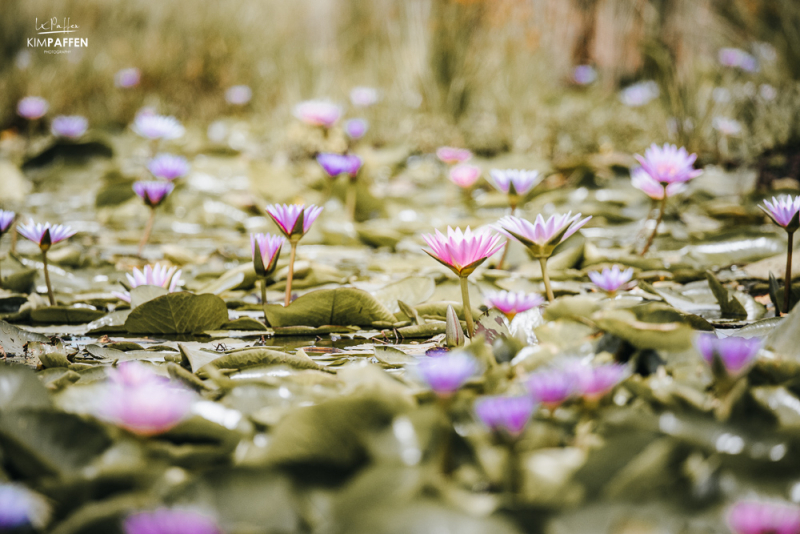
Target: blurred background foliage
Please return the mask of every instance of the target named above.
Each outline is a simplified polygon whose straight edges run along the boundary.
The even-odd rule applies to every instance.
[[[794,0],[377,0],[244,0],[212,1],[3,0],[0,9],[0,130],[19,126],[13,107],[20,97],[35,93],[51,101],[51,112],[86,114],[94,127],[123,127],[141,105],[152,105],[189,123],[202,125],[229,111],[222,93],[234,84],[248,84],[256,95],[247,112],[264,127],[264,134],[278,136],[295,103],[307,98],[329,98],[344,104],[353,85],[379,87],[383,102],[374,112],[372,139],[375,144],[410,143],[414,150],[428,151],[442,144],[462,144],[486,156],[506,151],[534,152],[557,162],[597,152],[640,150],[652,142],[673,140],[701,153],[702,160],[737,164],[776,156],[791,159],[798,143],[797,114],[800,107],[800,4]],[[34,19],[69,17],[90,45],[62,57],[26,48],[26,39],[34,35]],[[617,95],[620,89],[643,80],[656,80],[660,98],[639,107],[625,106]],[[720,48],[739,47],[757,58],[757,72],[721,67],[717,59]],[[142,70],[142,85],[135,91],[121,92],[113,86],[114,72],[132,65]],[[582,86],[572,81],[573,68],[584,63],[596,68],[597,82]],[[736,119],[741,131],[725,130],[720,119]]]

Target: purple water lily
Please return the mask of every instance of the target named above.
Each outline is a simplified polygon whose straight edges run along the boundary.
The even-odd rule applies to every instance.
[[[789,503],[753,500],[739,500],[728,510],[727,521],[729,528],[736,534],[800,534],[800,507]]]
[[[638,107],[643,106],[650,102],[659,96],[660,92],[658,84],[651,80],[636,83],[621,90],[619,94],[619,100],[625,105],[629,107]]]
[[[504,433],[513,438],[518,437],[524,430],[535,408],[535,404],[529,396],[494,396],[492,397],[483,397],[477,400],[474,407],[476,414],[482,423],[492,431],[496,433]]]
[[[575,386],[575,392],[586,400],[593,401],[597,401],[611,391],[618,384],[627,377],[628,371],[625,366],[618,364],[605,364],[595,366],[583,363],[576,363],[566,367],[566,372],[572,375]]]
[[[342,109],[337,105],[327,101],[317,100],[309,100],[296,105],[294,109],[294,115],[299,119],[309,125],[327,128],[332,128],[342,115]]]
[[[134,67],[126,68],[120,70],[115,73],[114,80],[115,86],[119,88],[129,88],[137,86],[140,82],[141,77],[141,73],[139,69]]]
[[[593,83],[597,78],[597,71],[590,65],[580,65],[573,68],[572,79],[577,85],[587,85]]]
[[[58,116],[54,118],[51,124],[51,131],[55,136],[68,138],[71,139],[76,139],[82,136],[88,129],[88,120],[82,116],[74,115],[76,116]]]
[[[646,194],[652,199],[657,200],[663,200],[665,193],[667,197],[671,197],[682,192],[687,188],[687,184],[683,182],[678,182],[669,184],[665,187],[660,183],[654,179],[645,171],[641,167],[637,167],[632,171],[631,176],[632,185]]]
[[[320,165],[330,177],[335,178],[342,174],[346,174],[351,177],[355,177],[363,164],[362,159],[355,155],[344,155],[332,153],[322,153],[317,156],[317,161]]]
[[[0,532],[12,531],[29,527],[40,529],[47,523],[50,513],[50,507],[42,496],[29,490],[20,484],[0,483]]]
[[[567,400],[574,394],[576,386],[573,375],[560,368],[554,368],[538,371],[531,374],[526,383],[527,388],[533,399],[547,407],[548,409],[553,410]]]
[[[150,209],[150,214],[140,241],[137,253],[140,257],[148,240],[155,221],[156,209],[174,189],[173,184],[169,182],[155,181],[138,181],[133,184],[133,190],[144,202]]]
[[[286,285],[285,306],[288,307],[291,301],[291,289],[293,277],[293,270],[297,245],[299,241],[309,230],[324,208],[313,205],[306,206],[302,205],[273,204],[266,207],[267,213],[290,243],[290,253],[289,268]]]
[[[192,510],[162,508],[154,510],[137,512],[128,516],[124,521],[123,526],[125,534],[222,534],[222,531],[213,517]]]
[[[195,399],[193,392],[179,385],[166,381],[143,364],[138,362],[125,362],[116,369],[109,369],[109,378],[102,396],[102,401],[98,405],[98,414],[100,418],[138,435],[149,436],[164,433],[175,426],[188,415]]]
[[[740,376],[746,373],[755,361],[762,344],[758,338],[749,338],[735,337],[719,338],[714,334],[704,333],[699,335],[696,341],[696,347],[708,364],[713,366],[715,359],[718,359],[729,376],[734,377]]]
[[[47,251],[54,245],[76,234],[76,231],[68,226],[58,224],[52,225],[48,222],[42,224],[31,221],[26,225],[24,224],[18,225],[17,230],[19,234],[37,244],[42,252],[43,266],[43,271],[48,291],[49,302],[51,306],[55,306],[56,302],[50,280],[47,259]]]
[[[605,268],[601,271],[592,271],[587,274],[592,282],[599,288],[608,293],[612,294],[621,288],[630,281],[634,272],[632,267],[621,271],[619,265],[615,265],[611,268]]]
[[[22,99],[18,102],[17,109],[18,115],[30,121],[36,120],[42,117],[47,113],[49,106],[47,100],[37,96],[29,96]]]
[[[344,127],[345,132],[351,140],[357,140],[362,138],[368,130],[369,124],[367,120],[359,118],[354,118],[346,121]]]
[[[250,87],[246,85],[235,85],[227,89],[225,93],[225,99],[230,105],[243,106],[250,102],[252,98],[252,91]]]
[[[4,210],[0,209],[0,237],[6,233],[13,223],[16,217],[16,213],[12,211]]]
[[[419,376],[438,396],[446,398],[451,396],[468,380],[479,372],[480,367],[476,359],[468,353],[462,352],[454,352],[438,357],[425,359],[421,361],[418,367]]]
[[[189,172],[190,166],[188,160],[182,156],[164,153],[166,154],[159,154],[148,162],[148,169],[155,177],[167,180],[173,180],[184,176]]]
[[[546,268],[547,259],[551,256],[556,246],[574,234],[590,220],[591,216],[581,219],[581,213],[574,215],[570,212],[565,215],[552,215],[547,221],[539,214],[533,223],[515,216],[507,216],[499,220],[495,226],[501,233],[518,241],[525,245],[534,257],[539,259],[548,300],[552,302],[554,298]]]
[[[720,64],[726,67],[738,68],[747,72],[758,72],[760,68],[756,57],[741,49],[728,47],[720,49],[718,55],[718,59]]]
[[[524,196],[536,185],[542,180],[539,171],[533,170],[509,169],[502,170],[498,169],[491,169],[490,174],[494,185],[498,190],[515,198],[511,199],[512,210],[515,208],[519,198]]]
[[[132,128],[134,132],[141,136],[151,140],[170,140],[182,137],[185,133],[185,128],[175,117],[159,115],[149,112],[139,112],[136,117]]]
[[[793,197],[789,196],[778,198],[773,197],[772,202],[765,200],[763,205],[759,206],[772,220],[776,224],[784,229],[787,233],[788,238],[787,249],[787,261],[785,271],[783,312],[788,313],[792,307],[792,293],[791,289],[792,271],[793,241],[793,236],[800,226],[800,195]]]
[[[126,277],[128,281],[128,287],[131,289],[141,286],[148,285],[161,287],[166,289],[170,292],[174,292],[178,287],[181,282],[181,278],[182,271],[174,266],[168,268],[166,265],[157,265],[153,266],[147,265],[141,270],[134,267],[132,274],[126,272]],[[127,303],[131,303],[131,297],[129,291],[123,292],[112,292],[113,295]]]
[[[485,303],[490,307],[495,308],[505,314],[509,321],[513,319],[516,314],[521,313],[540,306],[544,303],[545,299],[540,295],[535,293],[513,292],[503,290],[487,292],[485,296]]]

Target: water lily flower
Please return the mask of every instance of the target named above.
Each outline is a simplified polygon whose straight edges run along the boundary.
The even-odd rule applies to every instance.
[[[721,364],[728,376],[737,377],[746,373],[755,361],[762,344],[758,338],[747,338],[737,337],[717,338],[715,334],[704,333],[699,335],[696,341],[696,347],[706,362],[713,368],[716,360]]]
[[[719,50],[718,57],[719,63],[723,66],[728,67],[739,68],[744,71],[749,72],[757,72],[759,68],[758,60],[754,56],[743,50],[736,48],[727,47]]]
[[[0,483],[0,532],[13,531],[31,528],[38,530],[44,527],[50,517],[50,507],[42,496],[29,490],[22,485],[9,483]]]
[[[485,301],[487,305],[500,311],[511,321],[517,313],[521,313],[540,306],[544,303],[544,298],[536,293],[512,292],[503,290],[488,292],[485,296]]]
[[[350,93],[350,99],[353,104],[358,107],[368,107],[374,105],[379,99],[379,94],[377,89],[371,87],[361,86],[357,86],[352,89]]]
[[[787,196],[776,199],[774,196],[771,203],[769,200],[764,200],[764,204],[759,206],[772,220],[775,224],[782,227],[787,233],[788,238],[787,251],[787,260],[784,284],[785,289],[784,302],[784,312],[788,313],[791,309],[791,301],[792,293],[791,288],[792,272],[793,236],[800,226],[800,195],[793,197]]]
[[[141,73],[139,69],[134,67],[126,68],[120,70],[115,73],[114,80],[115,86],[119,88],[129,88],[137,86],[140,82],[141,77]]]
[[[58,116],[53,119],[51,126],[51,131],[55,136],[68,138],[71,139],[76,139],[82,136],[88,129],[88,121],[84,116]]]
[[[342,174],[347,174],[351,177],[355,177],[363,164],[361,158],[355,155],[344,155],[332,153],[322,153],[317,156],[317,161],[320,165],[331,178],[335,178]]]
[[[161,508],[151,511],[137,512],[128,516],[124,521],[123,527],[125,534],[223,534],[213,517],[195,511],[180,509]]]
[[[230,105],[243,106],[250,102],[252,98],[252,91],[250,87],[246,85],[236,85],[228,88],[225,93],[225,99]]]
[[[636,83],[627,87],[620,91],[619,96],[619,100],[625,105],[629,107],[639,107],[647,104],[659,96],[660,92],[658,84],[654,81],[650,80]]]
[[[509,169],[502,170],[498,169],[492,169],[490,173],[493,183],[498,190],[509,195],[509,202],[512,208],[512,214],[520,198],[525,196],[536,185],[542,180],[539,171],[533,170]]]
[[[185,128],[174,116],[165,116],[147,112],[141,112],[136,115],[132,128],[134,132],[143,137],[152,140],[170,140],[180,138],[185,134]]]
[[[19,234],[37,244],[42,252],[43,264],[43,270],[48,291],[49,302],[51,306],[55,306],[56,304],[52,287],[50,280],[47,259],[47,251],[54,245],[76,234],[76,231],[68,226],[58,224],[52,225],[48,222],[43,224],[30,221],[27,225],[21,224],[16,228]]]
[[[675,145],[665,144],[661,147],[654,144],[645,151],[644,156],[634,155],[641,165],[641,169],[645,172],[654,180],[660,183],[666,192],[662,196],[656,224],[641,254],[644,255],[649,249],[654,239],[663,217],[667,199],[670,193],[665,190],[670,184],[687,182],[700,175],[703,171],[694,169],[693,165],[697,158],[697,154],[689,154],[685,148],[679,148]]]
[[[575,393],[587,400],[592,401],[597,401],[613,389],[618,384],[628,376],[628,370],[624,365],[618,364],[605,364],[595,366],[583,363],[577,363],[566,368],[567,372],[573,375],[575,387]]]
[[[133,184],[133,190],[144,202],[150,209],[150,214],[140,241],[137,253],[140,257],[149,238],[155,221],[156,209],[174,189],[173,184],[169,182],[153,181],[138,181]]]
[[[501,218],[495,226],[499,231],[505,235],[513,238],[525,245],[534,257],[539,259],[541,267],[548,300],[552,302],[554,297],[550,284],[550,280],[546,268],[547,259],[551,256],[553,251],[558,244],[564,241],[576,232],[590,220],[591,216],[581,219],[581,214],[572,215],[570,211],[565,215],[552,215],[547,221],[539,214],[533,223],[512,215]]]
[[[312,205],[308,206],[300,205],[273,204],[266,207],[267,213],[289,242],[290,246],[290,258],[286,285],[285,304],[287,308],[291,301],[291,289],[293,277],[293,269],[297,245],[300,240],[309,230],[322,211],[322,207]]]
[[[445,146],[444,146],[437,149],[436,154],[439,160],[447,164],[453,164],[464,163],[472,158],[472,152],[467,149],[463,149]]]
[[[667,197],[671,197],[684,191],[687,187],[686,183],[682,182],[677,182],[669,184],[665,187],[660,183],[654,179],[645,171],[640,167],[636,167],[631,174],[632,185],[646,194],[652,199],[657,200],[663,200],[665,193]]]
[[[528,396],[495,396],[491,397],[482,397],[475,402],[475,412],[482,423],[492,431],[496,433],[504,433],[513,438],[520,436],[530,419],[535,407],[533,400]]]
[[[47,113],[49,106],[47,100],[37,96],[29,96],[22,99],[18,102],[17,109],[18,115],[30,121],[36,120],[42,117]]]
[[[139,362],[125,362],[116,369],[108,369],[109,377],[98,410],[100,418],[141,436],[151,436],[164,433],[175,426],[189,414],[195,397],[192,392],[159,376]]]
[[[150,160],[148,164],[148,168],[155,177],[167,180],[173,180],[184,176],[189,172],[190,166],[188,160],[182,156],[164,153],[158,155]]]
[[[261,291],[262,305],[266,306],[267,302],[266,291],[267,279],[272,276],[277,267],[277,262],[282,247],[285,242],[285,238],[281,236],[277,236],[267,233],[251,233],[250,235],[252,256],[256,275],[261,278]],[[265,321],[266,319],[266,310],[265,312]]]
[[[337,105],[327,101],[317,100],[309,100],[297,104],[294,109],[294,115],[299,119],[307,124],[314,126],[320,126],[326,128],[331,128],[338,121],[342,114],[342,109]]]
[[[128,281],[128,289],[132,289],[141,286],[148,285],[161,287],[167,289],[170,293],[175,292],[181,282],[181,278],[182,271],[174,266],[168,268],[164,265],[158,265],[153,266],[147,265],[141,270],[134,267],[132,274],[126,272],[126,277]],[[121,300],[130,303],[132,299],[128,290],[124,292],[112,292],[112,294]]]
[[[568,399],[574,394],[576,386],[573,375],[562,369],[554,368],[535,372],[531,374],[526,383],[527,388],[534,400],[541,403],[552,411]]]
[[[452,396],[464,383],[479,372],[480,368],[477,360],[467,352],[453,352],[442,356],[422,360],[417,368],[420,378],[439,396],[445,398]]]
[[[0,209],[0,239],[6,233],[13,223],[16,217],[16,212],[10,211]],[[0,287],[2,287],[2,277],[0,274]]]
[[[729,509],[727,515],[727,524],[734,534],[800,534],[800,507],[788,503],[753,500],[740,500]]]
[[[572,79],[576,84],[583,85],[587,85],[593,83],[597,78],[597,72],[592,66],[588,65],[580,65],[573,68]]]
[[[357,118],[353,118],[345,122],[344,128],[345,132],[351,140],[357,140],[362,138],[368,130],[370,124],[365,119]]]
[[[452,167],[449,172],[449,177],[451,181],[460,187],[466,189],[472,187],[481,175],[481,168],[473,165],[465,164],[460,164]]]
[[[468,226],[465,232],[459,228],[453,229],[448,227],[446,236],[437,230],[432,234],[423,234],[423,238],[432,250],[422,249],[435,260],[449,268],[459,277],[462,291],[462,301],[469,337],[472,338],[474,334],[474,327],[469,298],[467,277],[489,257],[502,248],[502,237],[487,231],[477,231],[473,233]]]
[[[619,265],[615,265],[611,268],[605,268],[601,271],[592,271],[588,273],[589,277],[596,286],[609,294],[613,294],[630,281],[634,272],[632,267],[621,271]]]

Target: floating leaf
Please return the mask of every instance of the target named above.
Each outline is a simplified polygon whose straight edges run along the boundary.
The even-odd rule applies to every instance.
[[[720,307],[723,316],[730,317],[747,317],[747,311],[739,300],[725,288],[713,274],[709,270],[706,275],[709,285]]]
[[[436,288],[435,282],[429,277],[412,276],[399,281],[384,287],[374,292],[373,294],[377,300],[387,308],[390,312],[395,314],[401,311],[398,304],[399,299],[411,307],[426,301],[433,295]]]
[[[276,327],[296,325],[311,326],[315,327],[329,325],[370,325],[377,321],[388,321],[392,323],[396,322],[395,316],[382,304],[367,292],[353,288],[339,288],[312,291],[298,298],[287,307],[280,305],[267,305],[265,311],[269,323]]]
[[[51,324],[79,324],[88,323],[96,320],[106,315],[105,311],[83,308],[78,308],[63,306],[49,306],[51,307],[38,308],[31,311],[31,320],[35,322]]]
[[[217,329],[228,320],[227,306],[219,297],[207,294],[201,295],[196,295],[186,292],[178,292],[161,296],[153,299],[132,310],[125,323],[125,328],[129,333],[144,334],[190,334]]]

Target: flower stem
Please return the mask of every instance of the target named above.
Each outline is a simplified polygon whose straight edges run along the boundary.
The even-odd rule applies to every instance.
[[[647,242],[640,254],[642,257],[646,254],[652,244],[663,218],[664,213],[667,199],[666,186],[664,186],[664,193],[659,206],[659,210],[655,226],[652,232],[649,237]]]
[[[286,284],[285,301],[285,307],[289,306],[291,302],[291,297],[292,293],[291,290],[292,286],[294,265],[296,253],[297,243],[293,238],[290,242],[290,254],[289,267]]]
[[[154,224],[156,212],[155,208],[151,207],[151,211],[147,222],[141,239],[138,248],[137,256],[141,256],[144,248],[149,239]]]
[[[504,248],[503,253],[496,267],[497,270],[502,270],[508,251],[510,244],[510,239],[507,239]]]
[[[260,286],[261,292],[262,307],[264,311],[265,319],[265,324],[269,325],[269,322],[267,318],[266,308],[267,304],[267,295],[266,291],[267,279],[262,277]]]
[[[508,445],[507,451],[506,468],[506,490],[511,494],[516,494],[520,488],[520,482],[519,456],[516,450],[516,442],[512,440]]]
[[[355,222],[356,212],[357,186],[357,182],[355,177],[349,178],[346,194],[346,204],[347,212],[352,222]]]
[[[788,241],[787,260],[785,277],[784,300],[784,312],[788,314],[791,308],[792,286],[791,288],[792,276],[791,270],[792,268],[793,242],[793,231],[788,234]]]
[[[471,340],[474,335],[474,324],[472,315],[468,289],[468,279],[465,275],[460,278],[462,297],[462,304],[464,315],[467,324],[468,336]]]
[[[48,265],[46,256],[47,252],[43,250],[42,253],[43,263],[43,267],[46,284],[48,291],[49,302],[51,306],[55,306],[56,304],[52,287],[49,275]]]
[[[551,286],[549,275],[548,275],[546,266],[548,258],[546,257],[540,257],[539,260],[542,272],[543,280],[545,287],[547,297],[549,302],[552,302],[554,299],[554,295]]]

